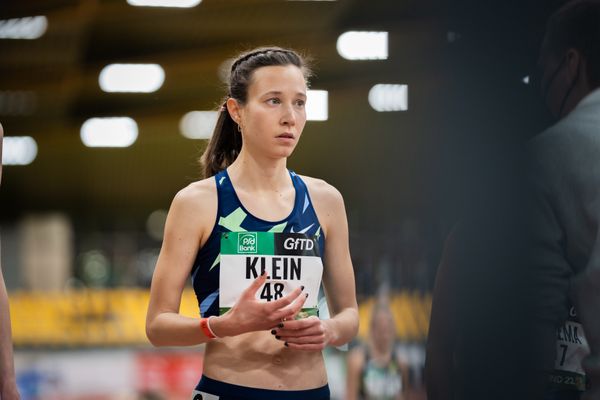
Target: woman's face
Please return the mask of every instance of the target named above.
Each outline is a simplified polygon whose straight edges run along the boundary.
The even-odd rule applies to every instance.
[[[274,159],[290,156],[299,140],[306,121],[305,103],[306,99],[306,83],[302,71],[294,65],[270,66],[255,69],[248,90],[246,103],[238,108],[240,124],[243,138],[243,145],[249,152],[261,154]]]

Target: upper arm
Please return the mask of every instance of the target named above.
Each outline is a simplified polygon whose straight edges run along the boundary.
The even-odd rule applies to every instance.
[[[179,192],[175,197],[171,205],[166,222],[163,242],[152,281],[148,314],[148,320],[163,312],[178,312],[182,293],[185,283],[188,278],[198,250],[203,242],[207,240],[215,221],[217,205],[216,188],[210,186],[210,182],[204,181],[191,185]]]
[[[354,273],[350,255],[348,226],[344,202],[341,194],[332,186],[322,181],[312,180],[310,186],[313,203],[326,238],[324,261],[323,283],[327,296],[328,302],[332,309],[334,315],[347,307],[357,309]]]

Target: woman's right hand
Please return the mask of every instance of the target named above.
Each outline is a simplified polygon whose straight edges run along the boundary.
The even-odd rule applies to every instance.
[[[267,280],[267,276],[264,272],[262,275],[255,279],[249,287],[243,291],[239,299],[233,307],[226,313],[221,316],[212,318],[210,324],[213,331],[218,337],[234,336],[249,332],[264,330],[270,330],[279,326],[283,321],[293,319],[300,312],[309,294],[303,293],[303,287],[297,288],[287,295],[275,301],[267,302],[257,300],[256,295],[257,292]]]

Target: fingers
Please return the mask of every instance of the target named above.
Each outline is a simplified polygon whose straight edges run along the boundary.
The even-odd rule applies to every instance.
[[[245,290],[244,291],[242,297],[247,297],[251,296],[253,298],[255,297],[257,292],[260,288],[266,281],[267,278],[266,271],[263,271],[263,273],[255,279],[252,282],[249,287]]]
[[[328,340],[324,327],[318,317],[310,317],[304,320],[290,321],[285,323],[285,328],[272,330],[272,332],[275,338],[283,342],[285,346],[292,349],[308,351],[318,351],[322,350],[327,346]]]
[[[325,332],[321,331],[317,331],[310,334],[300,336],[292,335],[283,335],[285,336],[275,335],[276,339],[289,344],[293,343],[296,344],[318,344],[326,342],[326,337]]]
[[[311,335],[317,335],[323,333],[323,329],[319,318],[315,316],[309,316],[311,317],[295,320],[285,321],[283,328],[276,328],[276,335],[284,337],[295,337]]]
[[[278,326],[281,322],[288,319],[293,320],[303,307],[308,295],[303,293],[304,287],[302,286],[293,290],[288,294],[276,300],[265,302],[261,299],[257,299],[258,293],[264,285],[270,284],[267,280],[267,276],[264,272],[262,275],[253,280],[249,286],[244,291],[238,302],[232,310],[240,320],[242,325],[248,325],[247,329],[252,330],[258,330],[271,329]]]
[[[304,289],[304,285],[295,289],[287,295],[268,303],[270,310],[274,311],[285,307],[289,305],[297,299],[300,295]]]
[[[296,316],[301,310],[309,294],[300,293],[290,304],[286,306],[275,311],[273,314],[276,320],[293,320]]]

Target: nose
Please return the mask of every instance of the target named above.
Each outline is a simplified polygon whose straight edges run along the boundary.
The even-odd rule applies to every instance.
[[[282,125],[293,126],[296,124],[296,117],[293,106],[292,104],[288,104],[282,107],[282,111],[281,122]]]

